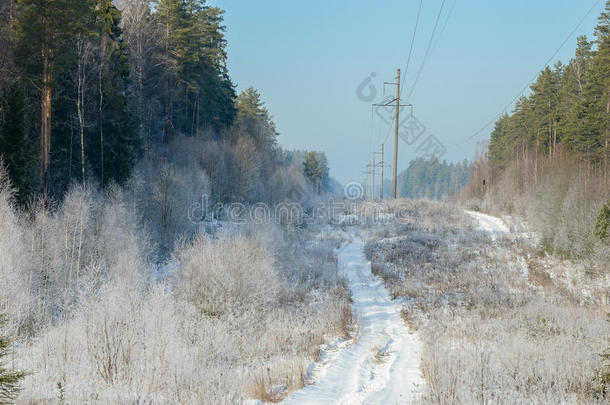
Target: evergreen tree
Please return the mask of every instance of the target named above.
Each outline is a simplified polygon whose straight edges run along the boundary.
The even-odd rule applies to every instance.
[[[261,98],[260,93],[252,87],[250,87],[240,93],[236,100],[237,116],[236,124],[252,137],[258,147],[261,148],[275,146],[277,134],[275,125],[269,112]]]
[[[552,157],[553,152],[556,145],[556,130],[558,117],[557,116],[559,100],[559,80],[561,69],[559,65],[555,71],[547,66],[540,74],[537,79],[531,87],[532,93],[530,100],[534,123],[535,144],[537,153],[541,153],[546,150],[549,157]]]
[[[17,196],[20,201],[24,201],[32,191],[32,170],[36,160],[34,144],[29,135],[29,127],[27,122],[26,99],[21,83],[15,82],[0,99],[0,156],[6,166],[12,185],[17,189]]]
[[[56,97],[54,90],[57,84],[57,77],[69,69],[74,59],[74,52],[73,45],[78,31],[87,25],[82,19],[89,17],[91,5],[89,0],[20,0],[18,4],[16,28],[16,59],[26,79],[38,92],[39,107],[40,157],[40,177],[42,192],[47,193],[49,187],[51,159],[53,116],[53,103]]]
[[[174,126],[173,107],[175,94],[178,78],[178,73],[180,62],[178,58],[183,55],[180,52],[180,45],[182,45],[183,34],[187,31],[186,22],[187,17],[186,4],[185,0],[158,0],[155,4],[155,15],[158,22],[163,33],[162,55],[162,59],[164,66],[164,94],[163,98],[164,112],[163,136],[164,142],[168,142],[173,135],[175,129]]]
[[[442,199],[454,195],[468,183],[471,166],[467,160],[459,163],[447,163],[446,161],[440,162],[435,158],[427,160],[420,157],[409,162],[408,168],[399,174],[398,183],[399,188],[398,193],[401,197],[405,197],[415,199],[419,198]]]
[[[306,177],[311,183],[318,194],[320,194],[322,189],[322,180],[327,170],[323,164],[320,154],[314,151],[306,153],[305,159],[303,163],[303,167],[304,173]]]
[[[4,360],[10,353],[10,348],[11,342],[9,338],[0,335],[0,404],[11,404],[14,400],[20,391],[20,383],[27,373],[12,371],[8,369]],[[4,323],[4,315],[0,314],[0,329]]]
[[[610,200],[604,204],[600,210],[596,220],[594,231],[595,236],[602,241],[606,241],[609,235],[610,223]]]
[[[139,153],[140,141],[137,137],[135,123],[128,106],[129,101],[125,90],[128,86],[130,73],[129,56],[126,44],[122,37],[122,31],[119,25],[121,16],[120,12],[113,4],[111,0],[99,0],[95,11],[98,32],[96,37],[99,44],[99,59],[96,92],[97,116],[95,132],[91,134],[91,140],[89,148],[89,155],[93,165],[93,169],[101,184],[105,185],[111,180],[121,182],[129,176],[135,156]]]
[[[531,88],[531,94],[519,100],[513,114],[501,117],[497,122],[491,137],[490,148],[490,160],[495,171],[502,171],[515,157],[526,159],[529,155],[533,156],[534,166],[533,171],[535,179],[539,171],[539,156],[547,155],[552,161],[556,157],[558,145],[563,144],[575,155],[586,162],[588,171],[591,167],[598,167],[607,177],[610,173],[609,161],[610,121],[610,1],[608,1],[595,30],[596,41],[591,42],[584,36],[578,37],[575,55],[566,66],[557,63],[554,69],[547,67],[542,71]]]
[[[227,73],[224,32],[222,21],[222,11],[217,8],[205,6],[203,0],[158,0],[155,4],[155,17],[163,34],[161,60],[164,66],[164,140],[168,141],[176,130],[192,135],[202,126],[207,124],[219,130],[231,124],[235,115],[234,99],[236,94]]]

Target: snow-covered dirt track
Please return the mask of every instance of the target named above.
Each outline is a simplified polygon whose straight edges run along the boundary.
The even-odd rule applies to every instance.
[[[499,234],[508,233],[509,229],[503,221],[502,219],[478,212],[466,210],[465,212],[470,215],[478,221],[480,229],[484,231],[489,232],[493,240]]]
[[[344,347],[325,353],[324,360],[316,364],[310,376],[313,383],[287,397],[284,404],[399,404],[410,403],[420,390],[424,382],[420,372],[420,356],[421,344],[417,335],[409,332],[400,314],[402,301],[390,299],[382,281],[372,274],[370,263],[364,258],[362,241],[353,241],[344,247],[339,256],[339,265],[349,281],[353,302],[353,311],[358,320],[358,330],[352,344],[348,342]]]

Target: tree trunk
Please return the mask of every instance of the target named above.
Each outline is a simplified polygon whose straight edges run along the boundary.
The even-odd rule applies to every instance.
[[[166,70],[165,74],[164,93],[165,91],[165,112],[164,135],[163,143],[168,143],[169,141],[170,121],[171,119],[170,107],[169,86],[169,72]],[[166,37],[165,40],[165,62],[169,64],[169,44],[170,28],[169,24],[170,16],[170,11],[168,6],[167,14],[167,18],[165,30]],[[169,67],[166,65],[166,69]]]
[[[104,145],[103,122],[103,110],[102,106],[103,100],[103,93],[101,85],[102,81],[101,78],[101,74],[100,72],[99,83],[99,94],[100,98],[99,103],[99,113],[100,119],[99,117],[100,147],[100,158],[101,182],[102,188],[104,185]]]
[[[555,160],[557,159],[556,155],[557,137],[557,133],[556,122],[553,122],[553,160]]]
[[[608,131],[610,130],[608,127],[608,115],[610,112],[610,89],[608,92],[606,103],[606,135],[604,141],[604,179],[607,185],[608,181]]]
[[[77,66],[77,101],[76,99],[77,114],[79,122],[79,129],[81,148],[81,180],[85,182],[85,162],[84,139],[84,100],[84,86],[85,82],[84,71],[84,46],[83,41],[79,41],[78,47],[79,51]]]
[[[137,54],[136,63],[138,83],[138,108],[139,130],[139,137],[141,141],[144,141],[144,117],[143,94],[143,37],[142,30],[138,27],[137,40]],[[146,153],[149,154],[149,139],[147,136],[145,144]]]
[[[549,136],[548,140],[549,144],[549,159],[551,162],[553,157],[552,152],[552,121],[551,106],[551,102],[550,99],[548,103],[549,107],[549,115],[548,132]]]
[[[43,194],[45,201],[48,195],[49,183],[50,150],[51,134],[51,104],[52,100],[51,77],[52,62],[50,56],[50,51],[47,46],[46,42],[43,41],[41,53],[42,59],[42,68],[41,107],[40,142],[40,180]]]
[[[199,122],[200,104],[200,95],[198,91],[197,96],[196,106],[195,129],[195,134],[197,134],[199,130]]]
[[[189,123],[188,114],[188,87],[188,83],[185,82],[185,98],[184,103],[185,107],[184,118],[184,123],[183,130],[184,134],[187,134],[191,131],[187,131],[188,121]]]
[[[539,140],[537,135],[536,140],[536,149],[535,153],[534,172],[534,184],[537,185],[538,165],[539,144]]]
[[[103,122],[103,101],[102,78],[103,68],[104,64],[103,59],[99,67],[98,81],[99,103],[98,113],[100,142],[100,183],[103,188],[104,185],[104,145]],[[100,50],[102,59],[104,58],[104,54],[105,50],[104,40],[102,40],[102,45]]]

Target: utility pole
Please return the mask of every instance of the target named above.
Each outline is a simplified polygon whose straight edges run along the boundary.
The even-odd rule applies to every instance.
[[[381,148],[381,152],[373,152],[373,163],[366,166],[372,171],[372,178],[371,191],[372,199],[375,200],[375,171],[376,167],[381,167],[381,174],[380,195],[380,199],[383,200],[383,181],[384,159],[384,146],[382,143]],[[381,155],[381,159],[378,163],[376,160],[376,155]]]
[[[381,188],[379,191],[379,198],[382,202],[383,200],[383,166],[385,165],[385,161],[383,158],[383,144],[381,144]]]
[[[397,196],[397,170],[398,148],[398,139],[400,116],[400,107],[407,106],[411,107],[411,116],[413,113],[413,104],[400,104],[400,69],[397,69],[397,73],[396,82],[384,82],[384,84],[396,85],[396,98],[384,104],[373,104],[373,106],[380,106],[384,107],[391,106],[395,102],[395,117],[394,140],[394,157],[392,187],[392,196],[395,200]]]
[[[400,69],[397,69],[397,79],[396,83],[397,93],[396,97],[395,118],[395,125],[394,148],[393,176],[392,191],[392,198],[396,200],[397,194],[397,168],[398,146],[398,139],[399,119],[400,97]]]
[[[384,190],[383,192],[384,184],[384,168],[385,164],[384,157],[384,144],[381,144],[381,152],[375,152],[375,154],[380,154],[381,158],[381,160],[378,165],[379,165],[381,169],[380,176],[380,200],[383,200],[383,196]]]
[[[375,157],[376,151],[373,155],[373,160],[372,164],[366,165],[369,169],[371,177],[371,199],[374,200],[375,198],[375,168],[377,165],[375,161]]]
[[[371,196],[371,165],[369,164],[365,167],[367,167],[367,171],[365,171],[362,173],[367,175],[367,181],[365,193],[366,200],[369,200]]]

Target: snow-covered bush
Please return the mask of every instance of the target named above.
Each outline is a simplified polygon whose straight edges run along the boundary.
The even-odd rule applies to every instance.
[[[319,347],[327,339],[345,335],[350,323],[347,288],[336,269],[335,240],[319,239],[312,243],[313,234],[250,225],[240,232],[212,238],[202,234],[177,246],[173,254],[176,265],[162,282],[150,277],[152,267],[144,264],[147,244],[132,234],[131,221],[137,222],[137,217],[129,218],[121,216],[129,212],[120,192],[112,192],[102,201],[80,189],[61,208],[45,217],[50,231],[61,223],[71,230],[75,226],[78,246],[81,206],[93,207],[87,216],[100,227],[97,231],[85,220],[82,229],[93,234],[83,237],[83,265],[67,311],[61,304],[53,321],[38,323],[33,340],[19,344],[15,367],[34,371],[25,378],[20,400],[26,402],[52,401],[60,395],[66,402],[81,403],[91,401],[122,403],[238,403],[248,397],[266,398],[271,392],[281,396],[303,385],[305,370],[318,354]],[[64,284],[56,281],[46,287],[63,293]],[[53,280],[63,280],[64,272],[58,271]]]
[[[21,223],[21,217],[16,208],[13,191],[3,166],[0,163],[0,300],[0,313],[6,313],[6,328],[11,334],[15,332],[22,321],[26,319],[32,307],[33,302],[26,270],[29,266],[27,243],[27,238]]]
[[[215,316],[252,309],[267,310],[276,297],[279,286],[271,258],[263,245],[256,240],[237,236],[216,241],[201,233],[194,241],[179,248],[175,258],[179,264],[176,270],[176,293],[183,299],[194,305],[204,314]]]
[[[104,195],[82,185],[76,185],[69,190],[61,204],[55,208],[41,202],[33,206],[28,215],[19,212],[10,199],[10,192],[0,190],[0,208],[3,212],[0,221],[0,281],[7,305],[9,323],[18,334],[30,335],[70,313],[79,303],[80,296],[93,294],[105,281],[118,277],[125,279],[140,276],[148,266],[149,246],[146,234],[139,229],[137,218],[120,189],[111,187]]]
[[[137,175],[132,179],[125,193],[130,195],[136,208],[137,217],[149,230],[158,250],[157,255],[162,259],[168,256],[174,247],[176,240],[185,235],[191,237],[199,231],[207,209],[211,207],[212,203],[209,199],[209,183],[208,178],[204,171],[195,166],[185,166],[184,162],[179,166],[164,160],[153,162],[147,160],[140,163],[136,170]]]

